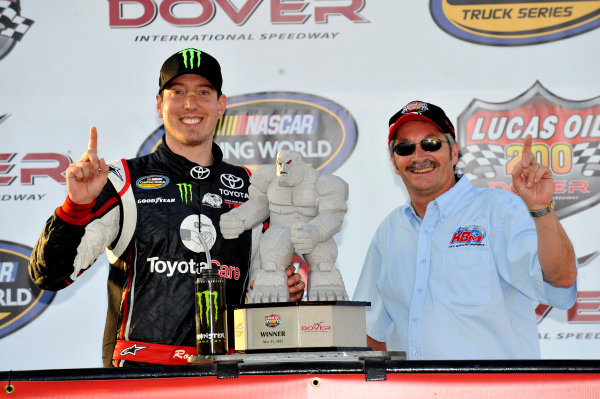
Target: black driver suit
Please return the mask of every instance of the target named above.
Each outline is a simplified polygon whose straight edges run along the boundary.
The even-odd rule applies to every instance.
[[[222,152],[215,143],[212,149],[214,164],[209,167],[202,167],[172,152],[163,140],[153,153],[133,159],[116,161],[109,164],[109,182],[93,204],[79,206],[68,199],[47,221],[32,253],[29,269],[32,280],[42,289],[59,290],[66,287],[91,266],[106,248],[110,267],[108,282],[108,307],[103,344],[103,362],[105,366],[123,366],[151,351],[145,343],[171,346],[195,347],[195,322],[194,285],[197,275],[207,264],[202,242],[208,246],[213,265],[226,280],[227,304],[243,304],[248,281],[251,251],[251,231],[247,230],[234,240],[224,240],[219,229],[219,216],[247,200],[250,173],[247,169],[222,162]],[[115,349],[115,344],[136,342],[121,352]],[[113,360],[113,352],[128,355]]]

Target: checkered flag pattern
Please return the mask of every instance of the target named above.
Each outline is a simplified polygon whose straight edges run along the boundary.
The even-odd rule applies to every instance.
[[[582,175],[587,177],[592,176],[600,176],[600,142],[581,142],[583,143],[578,143],[573,146],[573,165],[583,165]]]
[[[18,5],[14,2],[4,0],[0,0],[0,29],[0,35],[15,40],[20,41],[31,26],[34,21],[20,16],[19,14]]]
[[[470,145],[463,149],[463,154],[456,168],[461,171],[471,180],[495,178],[497,174],[497,170],[504,170],[507,162],[504,147],[499,145],[483,144],[478,145]]]

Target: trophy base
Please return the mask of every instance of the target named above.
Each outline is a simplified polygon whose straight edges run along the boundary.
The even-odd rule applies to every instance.
[[[370,306],[370,302],[342,301],[309,301],[307,302],[291,302],[256,304],[247,304],[234,307],[235,345],[235,352],[254,353],[340,351],[364,351],[368,350],[366,343],[366,322],[365,307]]]

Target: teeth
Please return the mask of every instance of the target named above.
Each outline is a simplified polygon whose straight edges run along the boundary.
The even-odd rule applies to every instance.
[[[181,121],[186,124],[195,124],[200,122],[202,120],[199,118],[182,118]]]
[[[418,173],[416,174],[425,173],[431,172],[434,168],[432,167],[427,167],[429,168],[415,169],[413,169],[413,173]]]

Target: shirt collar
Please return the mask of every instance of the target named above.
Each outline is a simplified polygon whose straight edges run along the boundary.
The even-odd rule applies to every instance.
[[[439,209],[441,219],[444,220],[452,215],[457,207],[462,204],[464,198],[472,188],[471,182],[463,174],[457,183],[447,191],[435,199]]]
[[[223,154],[218,145],[213,142],[212,147],[213,164],[206,167],[202,166],[190,161],[184,157],[174,153],[170,149],[167,145],[165,139],[164,135],[159,145],[155,151],[155,155],[170,169],[179,174],[183,174],[187,175],[192,179],[197,180],[212,181],[219,175],[222,162]]]
[[[462,201],[467,194],[473,187],[470,181],[463,174],[457,183],[447,191],[432,201],[438,206],[441,220],[443,220],[451,216],[454,211],[462,202]],[[422,219],[416,214],[410,200],[405,205],[403,211],[411,223],[415,228],[420,226]]]

